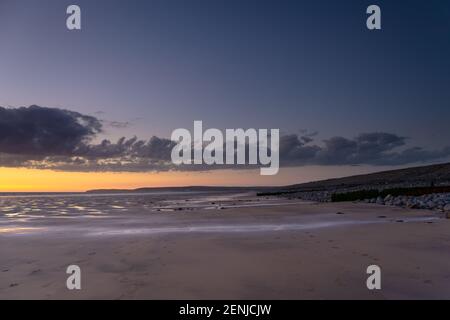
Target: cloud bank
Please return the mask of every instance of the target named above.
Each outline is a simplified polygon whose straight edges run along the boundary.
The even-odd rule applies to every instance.
[[[145,140],[124,137],[115,142],[104,140],[99,143],[92,142],[102,131],[102,121],[94,117],[67,110],[35,106],[16,108],[0,108],[0,167],[17,167],[74,171],[102,171],[137,172],[179,170],[209,170],[225,167],[211,166],[176,166],[171,163],[170,154],[175,143],[168,139],[155,137]],[[412,147],[407,145],[407,138],[390,133],[377,132],[373,133],[364,133],[352,138],[336,136],[317,143],[312,135],[303,134],[299,135],[293,134],[280,137],[280,166],[329,165],[404,165],[414,163],[436,161],[450,157],[450,146],[437,150],[427,150],[416,146]],[[231,168],[245,168],[245,166],[231,166]]]

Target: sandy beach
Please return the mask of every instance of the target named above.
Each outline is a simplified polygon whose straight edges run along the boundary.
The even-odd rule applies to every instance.
[[[111,204],[118,196],[100,197],[72,197],[70,201],[79,205],[67,205],[68,198],[14,199],[15,203],[22,201],[22,212],[14,208],[0,218],[0,299],[361,299],[450,299],[450,222],[432,211],[407,209],[359,203],[317,203],[276,198],[258,198],[251,194],[225,195],[172,196],[170,201],[163,194],[149,199],[129,196],[119,200],[125,205]],[[380,266],[382,273],[382,290],[369,291],[366,286],[366,267],[374,264]],[[66,267],[73,264],[78,265],[82,273],[82,290],[71,290],[66,289]],[[31,203],[41,207],[44,201],[58,212],[58,206],[69,208],[65,214],[52,215],[35,208]],[[8,199],[2,199],[5,210]]]

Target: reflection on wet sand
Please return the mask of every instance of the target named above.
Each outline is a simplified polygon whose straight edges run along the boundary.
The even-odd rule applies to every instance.
[[[28,232],[34,231],[43,230],[43,228],[27,227],[1,227],[0,230],[0,234],[9,234],[7,233],[16,234],[25,234]]]
[[[366,218],[358,216],[341,218],[333,212],[318,212],[314,214],[295,214],[296,207],[303,213],[305,206],[315,206],[312,202],[274,198],[259,198],[249,193],[233,194],[210,194],[189,192],[184,194],[125,194],[103,195],[59,195],[42,197],[8,196],[0,197],[0,234],[7,235],[61,234],[67,236],[104,236],[158,234],[189,233],[247,233],[304,230],[366,224],[374,224],[390,222],[397,219],[386,220],[375,217]],[[262,217],[254,219],[246,213],[255,211],[259,214],[265,210],[275,212],[280,211],[280,217],[269,219]],[[435,216],[402,218],[403,222],[435,219]],[[287,209],[293,211],[293,214],[286,214]]]
[[[78,194],[70,194],[66,195],[60,194],[56,194],[52,196],[47,195],[40,197],[34,195],[26,196],[22,195],[16,196],[0,196],[0,218],[4,217],[13,219],[20,218],[46,218],[58,216],[67,216],[71,217],[78,216],[84,217],[88,216],[121,213],[125,213],[138,210],[149,211],[176,211],[198,209],[214,209],[223,206],[237,206],[233,201],[234,198],[243,196],[223,195],[219,194],[215,196],[189,192],[183,193],[177,192],[172,194],[148,193],[106,194],[93,195],[89,194],[82,195]],[[247,202],[253,202],[249,198]]]

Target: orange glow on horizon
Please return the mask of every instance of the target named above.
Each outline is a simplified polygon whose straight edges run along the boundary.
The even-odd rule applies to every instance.
[[[0,168],[0,192],[81,192],[93,189],[133,189],[143,187],[204,186],[280,186],[330,178],[339,177],[376,171],[373,167],[337,167],[309,166],[308,167],[282,168],[276,176],[261,176],[259,169],[253,170],[213,170],[205,172],[176,172],[124,173],[102,172],[70,172],[16,168]]]
[[[229,170],[202,172],[187,172],[133,173],[95,172],[70,172],[16,168],[0,168],[0,192],[81,192],[93,189],[131,189],[143,187],[164,187],[201,185],[208,186],[225,186],[230,185],[235,186],[250,185],[257,184],[257,179],[259,171],[242,170],[237,172]],[[264,183],[270,183],[267,179]]]

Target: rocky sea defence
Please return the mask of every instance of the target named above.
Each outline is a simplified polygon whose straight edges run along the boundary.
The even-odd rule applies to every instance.
[[[370,203],[374,203],[382,205],[403,207],[415,209],[421,209],[436,210],[446,212],[450,212],[450,193],[440,193],[436,194],[431,194],[419,196],[396,196],[388,195],[384,198],[380,197],[368,199],[364,199],[363,202]]]
[[[375,189],[345,190],[333,190],[311,191],[280,194],[278,195],[292,199],[298,199],[317,202],[362,202],[370,204],[375,204],[387,206],[394,206],[413,209],[422,209],[431,210],[439,212],[444,212],[449,219],[450,217],[450,192],[440,192],[425,194],[420,194],[421,188],[406,188],[404,189],[391,189],[379,190]],[[394,194],[388,192],[392,190]],[[397,194],[403,192],[405,194]]]

